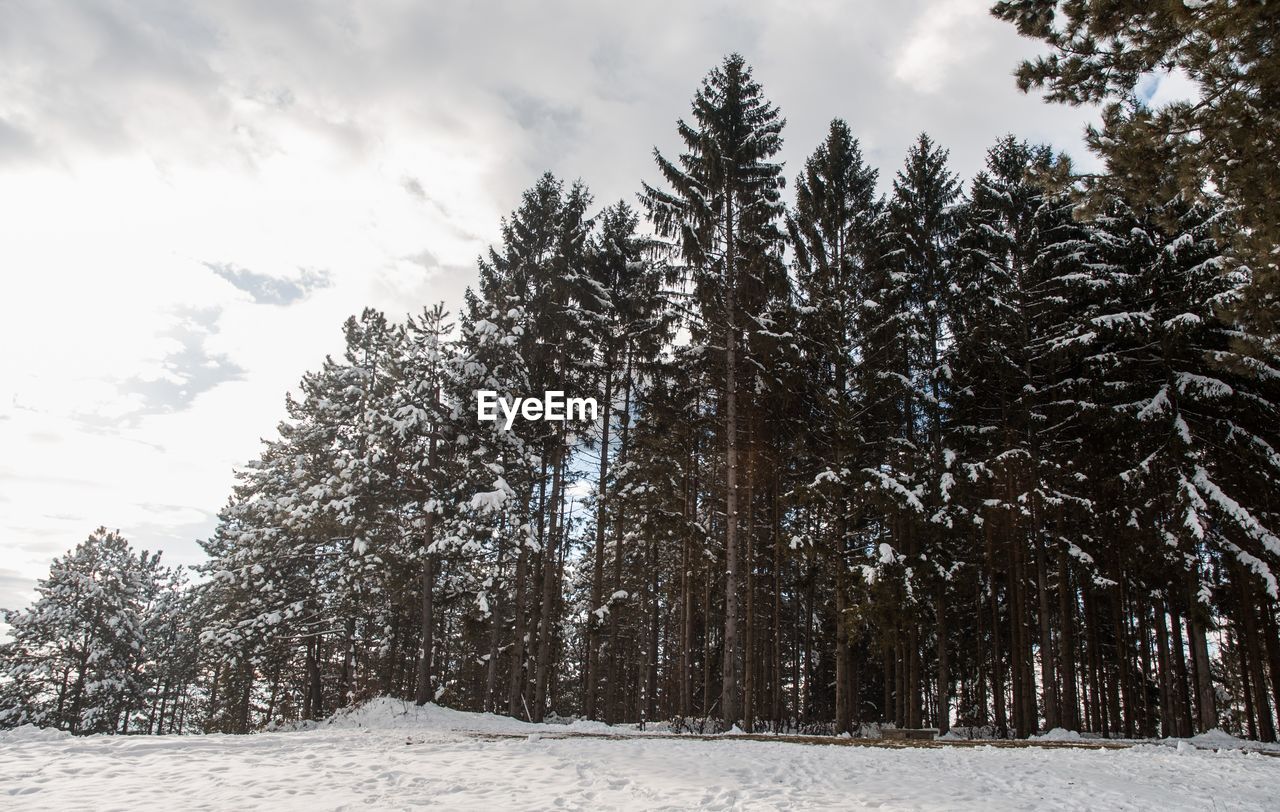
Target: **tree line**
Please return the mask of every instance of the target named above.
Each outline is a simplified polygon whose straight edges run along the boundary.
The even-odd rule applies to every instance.
[[[1254,274],[1233,254],[1238,219],[1224,195],[1134,194],[1106,177],[1081,178],[1052,149],[1002,137],[968,184],[949,170],[947,150],[921,134],[883,192],[849,125],[837,118],[784,194],[781,115],[739,55],[708,72],[678,128],[680,154],[654,153],[656,173],[637,198],[597,209],[587,186],[543,175],[504,221],[455,322],[440,304],[396,324],[371,309],[345,323],[346,352],[303,377],[277,435],[239,475],[193,584],[102,530],[53,568],[32,609],[6,613],[12,640],[0,647],[0,725],[36,721],[80,731],[248,731],[297,719],[320,719],[364,697],[387,695],[538,720],[574,714],[613,723],[666,721],[676,730],[728,729],[860,733],[875,724],[1019,737],[1058,727],[1110,736],[1184,736],[1216,727],[1273,741],[1280,696],[1278,433],[1280,358],[1256,316]],[[599,400],[596,423],[477,420],[477,391],[515,398],[555,390]]]

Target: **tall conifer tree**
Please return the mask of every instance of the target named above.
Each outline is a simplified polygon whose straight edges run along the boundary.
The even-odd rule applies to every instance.
[[[707,342],[723,341],[724,362],[722,408],[725,450],[725,527],[724,650],[720,714],[726,726],[738,723],[742,707],[742,643],[740,631],[739,460],[741,341],[760,311],[775,264],[771,254],[780,238],[782,165],[771,160],[781,148],[781,131],[785,123],[740,55],[732,54],[706,76],[692,103],[692,125],[681,120],[677,128],[686,149],[674,163],[655,150],[655,159],[670,192],[645,184],[642,200],[659,234],[675,240],[677,249],[690,270],[700,317],[699,331]]]

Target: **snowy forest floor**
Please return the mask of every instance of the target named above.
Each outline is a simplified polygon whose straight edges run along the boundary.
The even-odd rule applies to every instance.
[[[677,735],[612,728],[596,723],[533,725],[505,718],[380,700],[319,726],[245,736],[74,737],[28,727],[0,734],[0,808],[9,809],[362,809],[400,809],[429,805],[444,809],[1161,809],[1274,809],[1280,793],[1280,759],[1267,752],[1241,750],[1227,737],[1117,745],[1111,742],[948,742],[912,744],[802,737]]]

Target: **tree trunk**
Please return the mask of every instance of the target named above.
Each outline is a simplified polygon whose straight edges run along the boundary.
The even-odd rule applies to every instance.
[[[609,607],[609,651],[608,674],[606,689],[606,719],[611,723],[620,721],[622,707],[620,677],[621,664],[620,609],[619,601],[614,599],[622,587],[625,526],[622,516],[615,516],[615,549],[612,593],[607,603]],[[629,347],[626,352],[623,409],[621,415],[621,440],[619,452],[619,465],[624,468],[627,462],[632,385],[633,381],[631,352]]]
[[[726,412],[725,425],[726,437],[725,590],[723,660],[722,671],[721,716],[726,730],[739,722],[742,681],[740,668],[739,607],[738,514],[737,483],[738,478],[736,365],[737,361],[737,342],[736,327],[731,325],[726,338]]]
[[[1039,518],[1038,505],[1032,509],[1036,512],[1035,523],[1035,559],[1038,604],[1038,619],[1041,667],[1041,678],[1043,693],[1045,723],[1046,729],[1054,729],[1060,726],[1058,709],[1057,670],[1055,666],[1054,649],[1052,640],[1050,606],[1043,536],[1039,526]]]
[[[528,544],[528,526],[516,529],[521,535],[519,542],[519,553],[517,559],[515,578],[516,595],[514,625],[514,638],[511,648],[508,699],[508,716],[519,717],[523,702],[524,664],[527,632],[526,621],[526,585],[529,553]],[[529,497],[526,495],[520,516],[527,515]]]
[[[989,515],[984,525],[984,532],[986,543],[986,572],[988,583],[988,598],[991,616],[992,661],[991,678],[996,732],[1002,738],[1008,734],[1009,724],[1006,702],[1006,692],[1003,671],[1003,655],[1001,643],[1001,628],[996,575],[994,567],[994,547],[991,528],[992,522]]]
[[[681,559],[681,643],[679,673],[679,715],[686,724],[692,713],[692,654],[694,634],[692,567],[691,549],[693,542],[691,537],[692,529],[696,524],[696,478],[691,473],[697,456],[691,452],[688,459],[689,470],[685,474],[685,496],[684,515],[685,523]]]
[[[424,536],[424,555],[422,575],[421,632],[421,648],[416,683],[415,703],[421,707],[433,699],[431,688],[432,655],[434,648],[434,600],[435,566],[436,554],[430,550],[434,540],[434,513],[428,513],[425,519]]]
[[[499,654],[500,648],[500,633],[503,626],[501,620],[503,613],[502,601],[496,597],[503,594],[502,589],[496,589],[494,601],[490,611],[489,648],[486,666],[485,691],[482,707],[483,712],[498,713],[498,701],[496,693]],[[495,572],[500,579],[503,568],[506,545],[499,543],[495,565]]]
[[[1274,611],[1274,606],[1270,598],[1264,595],[1261,599],[1261,603],[1259,607],[1262,624],[1261,630],[1264,640],[1269,666],[1273,701],[1277,712],[1280,712],[1280,639],[1277,634],[1277,626]]]
[[[1205,732],[1217,727],[1217,712],[1210,672],[1208,650],[1205,629],[1200,618],[1204,610],[1195,600],[1196,584],[1193,577],[1191,584],[1188,617],[1188,627],[1189,643],[1195,668],[1195,674],[1199,732]]]
[[[845,548],[848,532],[847,528],[848,516],[847,509],[841,501],[837,509],[842,512],[835,522],[836,533],[832,541],[831,557],[835,589],[835,734],[851,733],[851,701],[849,695],[849,680],[850,652],[848,622],[848,570],[845,558]]]
[[[745,547],[746,593],[744,646],[743,711],[744,730],[749,733],[754,732],[755,698],[756,685],[755,674],[755,626],[756,622],[754,592],[755,587],[754,566],[754,488],[755,466],[755,436],[753,424],[748,422],[748,457],[746,493]]]
[[[1185,653],[1185,646],[1181,618],[1175,601],[1169,601],[1168,606],[1170,617],[1170,646],[1172,651],[1174,668],[1174,715],[1176,727],[1176,735],[1180,737],[1191,737],[1194,728],[1191,707],[1188,670]]]
[[[1079,704],[1077,689],[1077,668],[1074,636],[1075,632],[1076,601],[1075,588],[1072,582],[1069,558],[1065,547],[1060,545],[1058,553],[1059,583],[1058,587],[1059,609],[1059,658],[1062,692],[1060,725],[1069,730],[1078,731],[1080,727]]]
[[[541,610],[535,683],[534,722],[543,722],[547,709],[547,687],[551,669],[551,639],[554,633],[555,601],[559,588],[557,561],[561,515],[561,490],[563,486],[563,468],[565,463],[564,440],[561,435],[552,456],[553,480],[550,501],[550,514],[546,539],[542,553],[543,568]]]
[[[773,486],[771,490],[772,510],[771,530],[774,542],[772,640],[771,638],[773,668],[771,714],[774,725],[775,732],[783,733],[783,668],[781,611],[782,573],[785,557],[784,545],[779,525],[779,484],[776,462],[773,467]]]
[[[659,567],[657,559],[657,541],[651,537],[649,547],[650,594],[649,599],[649,638],[648,643],[644,714],[642,721],[654,719],[656,710],[658,666],[660,635],[659,610]]]
[[[945,598],[946,583],[939,584],[935,606],[936,614],[937,655],[937,687],[936,714],[938,731],[945,735],[950,729],[950,694],[951,684],[949,654],[947,643],[948,631]]]
[[[588,633],[586,675],[585,715],[590,719],[597,718],[597,699],[598,693],[601,619],[595,612],[602,607],[604,570],[608,519],[607,507],[609,458],[610,452],[610,433],[612,418],[612,386],[613,380],[610,355],[606,353],[604,376],[604,409],[598,470],[598,493],[596,511],[596,533],[591,592],[590,612],[587,619]]]
[[[1254,591],[1242,566],[1235,566],[1235,572],[1239,602],[1238,611],[1245,650],[1247,654],[1249,680],[1253,687],[1254,706],[1257,718],[1257,737],[1263,742],[1275,742],[1276,732],[1266,688],[1261,647],[1259,640]]]
[[[1163,602],[1159,601],[1154,605],[1154,630],[1156,642],[1156,658],[1158,673],[1158,682],[1160,694],[1160,734],[1165,737],[1176,736],[1176,724],[1174,720],[1175,703],[1174,698],[1172,664],[1169,652],[1169,640],[1166,614]]]

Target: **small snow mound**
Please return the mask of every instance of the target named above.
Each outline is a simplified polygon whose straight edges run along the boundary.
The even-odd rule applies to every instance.
[[[458,711],[430,703],[419,706],[407,701],[386,697],[377,697],[362,704],[339,711],[323,723],[326,727],[342,729],[361,728],[380,730],[402,729],[496,733],[526,733],[542,726],[492,714]]]
[[[945,741],[961,741],[966,739],[958,734],[953,730],[948,730],[948,732],[937,737],[938,740]]]
[[[1051,730],[1043,734],[1030,736],[1031,740],[1046,741],[1078,741],[1082,739],[1081,734],[1076,731],[1067,730],[1060,727],[1056,727]]]
[[[51,741],[58,741],[72,736],[66,731],[53,728],[43,728],[29,723],[10,730],[0,732],[0,743],[46,742]]]
[[[584,719],[577,719],[567,725],[567,730],[575,732],[612,732],[613,728],[609,725],[603,722]]]
[[[744,731],[735,723],[729,730],[725,732],[725,735],[744,735]]]
[[[1215,728],[1190,738],[1190,742],[1201,747],[1221,748],[1228,747],[1243,747],[1246,742],[1218,728]]]

